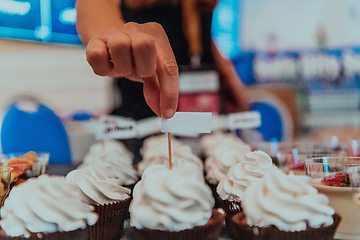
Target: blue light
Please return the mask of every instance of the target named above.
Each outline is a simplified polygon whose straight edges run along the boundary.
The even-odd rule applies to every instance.
[[[292,149],[292,153],[294,158],[294,162],[295,166],[298,165],[298,150],[296,149]]]
[[[211,28],[212,36],[218,45],[221,50],[227,57],[231,58],[237,56],[241,52],[240,48],[240,44],[241,16],[241,12],[242,0],[219,0],[218,6],[216,8],[213,13],[212,30]]]
[[[329,173],[329,171],[328,158],[326,157],[323,158],[324,169],[325,173]]]
[[[70,7],[62,10],[59,15],[59,21],[64,24],[66,24],[75,25],[76,19],[76,12],[75,8],[70,8]]]
[[[8,0],[0,0],[0,13],[6,14],[9,15],[18,15],[22,16],[26,15],[29,11],[31,7],[31,4],[28,2],[24,2]]]

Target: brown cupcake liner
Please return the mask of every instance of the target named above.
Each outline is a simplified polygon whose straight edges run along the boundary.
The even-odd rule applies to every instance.
[[[218,199],[219,198],[218,200],[220,203],[221,208],[225,211],[226,215],[226,218],[230,218],[229,219],[236,214],[240,212],[242,212],[241,201],[234,201],[226,200],[222,199],[219,195]]]
[[[220,208],[221,208],[221,204],[219,200],[219,198],[220,198],[218,193],[217,192],[217,184],[213,184],[206,180],[205,179],[206,184],[210,187],[215,201],[214,207],[215,209]]]
[[[288,231],[280,231],[277,227],[273,226],[264,227],[250,226],[246,223],[246,218],[244,213],[238,213],[232,217],[230,221],[228,226],[229,234],[233,239],[238,240],[332,240],[335,233],[337,227],[341,219],[340,215],[334,214],[333,216],[334,222],[332,225],[324,227],[314,228],[309,227],[305,230],[292,232]]]
[[[132,201],[133,190],[138,181],[132,184],[122,186],[128,188],[131,190],[130,197]],[[125,211],[125,215],[124,219],[126,220],[130,218],[130,213],[128,207]]]
[[[128,209],[131,200],[130,197],[124,200],[108,204],[98,205],[94,205],[95,209],[94,211],[99,215],[99,219],[94,225],[89,227],[89,240],[119,240],[122,234],[125,216],[125,214]]]
[[[7,236],[4,230],[0,228],[0,239],[3,240],[87,240],[89,239],[88,234],[88,230],[89,226],[85,229],[78,229],[73,231],[65,232],[44,233],[31,233],[30,237],[27,238],[23,236],[21,237],[15,237]]]
[[[144,228],[140,229],[133,227],[132,228],[137,240],[213,240],[218,239],[220,234],[223,222],[225,215],[214,209],[212,211],[212,215],[207,224],[201,226],[197,226],[191,229],[187,229],[180,231],[175,232]]]

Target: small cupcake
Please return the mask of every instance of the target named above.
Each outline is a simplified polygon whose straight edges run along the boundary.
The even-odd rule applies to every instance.
[[[181,239],[193,240],[210,239],[218,239],[224,217],[222,213],[213,209],[214,201],[211,191],[204,181],[203,175],[194,164],[184,161],[179,161],[176,167],[170,170],[165,165],[152,165],[145,170],[141,180],[137,184],[134,189],[133,200],[130,205],[130,223],[138,239],[172,239],[176,240]]]
[[[287,175],[275,167],[273,167],[267,171],[264,177],[253,182],[246,190],[241,203],[243,211],[235,215],[231,218],[229,229],[229,234],[235,239],[299,239],[303,240],[314,239],[318,239],[329,240],[333,238],[336,228],[340,221],[340,218],[329,205],[328,199],[324,194],[319,194],[316,189],[309,185],[310,177],[291,174]]]
[[[106,140],[106,141],[99,143],[94,144],[90,149],[89,153],[85,156],[84,161],[81,165],[77,166],[79,170],[89,165],[98,164],[103,166],[113,173],[118,180],[120,185],[132,189],[133,187],[139,179],[136,171],[133,166],[133,154],[127,149],[123,143],[114,141]]]
[[[138,173],[140,177],[146,168],[152,165],[163,164],[168,167],[169,161],[169,153],[167,144],[163,143],[165,144],[152,149],[148,149],[144,155],[142,161],[138,165]],[[195,164],[202,173],[204,168],[203,163],[200,158],[195,155],[190,147],[186,145],[181,145],[176,148],[172,148],[172,155],[173,159],[182,159],[191,163]],[[178,162],[173,162],[175,166]]]
[[[72,185],[76,186],[81,195],[80,197],[83,202],[93,205],[95,209],[95,212],[99,214],[99,219],[97,223],[89,228],[89,240],[96,240],[104,239],[111,240],[118,240],[122,234],[124,218],[130,201],[130,189],[120,186],[119,181],[108,169],[100,165],[89,165],[88,167],[71,171],[66,177],[66,182]]]
[[[246,153],[242,158],[240,162],[234,164],[229,170],[227,174],[220,182],[217,187],[217,192],[219,195],[221,207],[223,208],[226,213],[227,220],[237,213],[241,211],[241,207],[240,203],[245,191],[251,184],[251,183],[259,178],[263,178],[266,172],[273,166],[271,158],[265,152],[259,151],[255,151],[250,153]]]
[[[73,240],[88,240],[88,228],[96,223],[98,219],[98,214],[94,213],[94,207],[82,202],[79,197],[79,193],[74,186],[67,184],[64,177],[56,176],[41,175],[37,178],[32,178],[21,184],[13,188],[1,209],[0,232],[0,239],[6,240],[9,239],[42,239],[61,240],[66,239]]]
[[[242,142],[237,141],[230,144],[219,146],[212,154],[212,155],[207,157],[205,161],[205,177],[208,185],[209,185],[213,192],[214,197],[216,201],[215,206],[216,208],[220,206],[218,202],[218,195],[216,189],[218,184],[227,174],[229,169],[234,163],[239,162],[245,153],[251,152],[251,149],[249,145],[246,145]]]
[[[162,134],[158,135],[149,137],[144,140],[143,145],[140,150],[140,152],[142,156],[147,155],[147,151],[150,150],[160,148],[168,145],[168,138],[167,134]],[[181,141],[173,137],[172,136],[171,141],[172,146],[175,150],[178,147],[182,146],[183,144]]]
[[[85,155],[84,160],[85,163],[90,163],[90,164],[94,161],[105,158],[110,153],[116,153],[120,156],[124,156],[132,160],[133,160],[134,156],[127,148],[122,142],[113,140],[103,140],[103,141],[95,143],[90,147],[89,152]]]
[[[214,152],[218,147],[231,144],[235,142],[239,142],[245,144],[242,140],[235,135],[233,134],[226,133],[220,132],[216,132],[218,133],[207,134],[200,138],[200,145],[202,149],[202,155],[203,159],[205,159],[210,156],[212,156]]]
[[[103,166],[113,173],[118,180],[119,184],[123,186],[131,188],[130,186],[135,185],[135,184],[138,180],[139,179],[137,173],[133,167],[132,164],[132,160],[129,158],[125,156],[121,156],[114,152],[110,153],[109,153],[103,158],[102,159],[98,158],[97,159],[93,158],[91,162],[85,162],[77,168],[81,169],[86,167],[90,165],[98,164]]]

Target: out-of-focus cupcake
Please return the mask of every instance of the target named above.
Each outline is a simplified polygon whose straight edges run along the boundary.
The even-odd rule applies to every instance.
[[[115,141],[106,140],[106,141],[99,143],[94,144],[90,149],[89,153],[86,155],[82,164],[78,166],[78,169],[81,169],[89,165],[99,164],[105,167],[114,174],[117,179],[119,180],[119,184],[126,187],[132,189],[135,184],[139,179],[136,171],[133,166],[133,154],[127,149],[123,143]]]
[[[180,161],[171,171],[165,165],[154,165],[149,167],[145,170],[141,180],[137,184],[134,189],[133,200],[130,205],[130,224],[133,228],[134,232],[138,239],[185,239],[189,240],[212,239],[218,239],[224,217],[222,213],[213,209],[214,200],[212,196],[211,191],[204,181],[203,175],[196,166],[191,163],[184,161]]]
[[[86,154],[84,158],[84,162],[91,163],[100,159],[106,158],[106,156],[110,153],[116,153],[120,156],[125,156],[132,160],[133,160],[134,156],[132,152],[130,152],[122,142],[113,140],[103,140],[101,141],[96,143],[91,146],[88,153]]]
[[[201,136],[200,143],[202,150],[203,159],[205,159],[209,156],[213,155],[213,153],[219,146],[231,144],[234,142],[239,142],[237,141],[243,142],[237,136],[232,134],[220,132],[216,132],[218,133],[207,134],[202,137]]]
[[[205,163],[205,177],[208,184],[212,190],[214,197],[216,201],[215,206],[216,208],[220,206],[218,202],[218,195],[216,189],[218,184],[227,174],[229,169],[234,163],[239,162],[246,152],[247,153],[252,151],[249,145],[245,144],[240,141],[233,142],[226,145],[222,145],[217,148],[212,154],[206,158]]]
[[[64,239],[71,240],[88,240],[88,229],[90,225],[94,225],[98,218],[97,214],[93,212],[94,207],[82,202],[79,197],[79,193],[74,186],[67,184],[64,177],[56,176],[41,175],[37,178],[32,178],[21,184],[13,188],[1,209],[0,232],[0,239],[45,239],[60,240]]]
[[[101,165],[105,167],[114,174],[117,179],[119,180],[119,184],[123,186],[130,187],[130,186],[135,184],[138,180],[138,176],[136,171],[135,170],[132,165],[132,160],[125,156],[120,156],[114,152],[108,154],[103,158],[102,159],[98,158],[93,158],[91,162],[85,162],[77,168],[80,169],[87,167],[87,166],[96,164]]]
[[[95,212],[99,214],[99,220],[95,225],[90,227],[89,240],[96,240],[104,239],[113,240],[118,240],[122,234],[124,218],[130,201],[130,197],[131,189],[123,187],[119,185],[119,180],[106,168],[100,165],[90,165],[85,168],[71,171],[66,177],[66,182],[77,187],[78,190],[81,194],[81,200],[86,203],[93,205],[95,208]]]
[[[144,140],[143,145],[140,150],[140,152],[142,156],[147,155],[147,151],[149,150],[151,151],[154,149],[161,148],[164,146],[168,146],[168,135],[166,134],[162,134],[158,135],[149,137]],[[183,143],[179,140],[173,137],[171,139],[171,144],[174,149],[183,145]]]
[[[146,168],[152,165],[159,164],[163,164],[168,167],[169,161],[169,156],[168,145],[164,143],[164,144],[155,148],[149,148],[143,156],[142,160],[138,165],[138,173],[140,177]],[[172,159],[182,159],[191,163],[195,164],[202,173],[204,168],[203,163],[200,158],[195,155],[190,147],[186,145],[181,145],[172,148]],[[173,164],[175,165],[178,163],[174,160]]]
[[[219,195],[221,207],[223,208],[226,213],[227,220],[237,213],[241,211],[241,200],[243,196],[245,191],[251,184],[251,183],[259,178],[263,178],[266,172],[273,166],[272,159],[265,152],[261,151],[255,151],[253,152],[247,153],[242,157],[241,161],[236,163],[231,166],[227,174],[220,182],[217,187],[217,192]]]
[[[287,175],[276,167],[272,167],[265,175],[264,177],[253,182],[247,189],[242,199],[242,205],[243,211],[233,216],[230,221],[229,232],[233,239],[300,239],[304,240],[313,239],[318,239],[329,240],[333,238],[336,228],[340,221],[340,218],[328,204],[328,199],[325,195],[321,194],[309,184],[310,178],[306,176],[298,176],[291,174]]]

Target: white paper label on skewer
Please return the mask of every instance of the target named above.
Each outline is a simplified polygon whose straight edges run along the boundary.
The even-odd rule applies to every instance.
[[[152,118],[142,119],[144,120],[139,120],[137,124],[137,131],[138,129],[137,137],[139,138],[143,138],[153,134],[159,133],[161,130],[161,119],[158,117],[150,117]]]
[[[224,130],[226,129],[226,125],[224,116],[218,115],[212,115],[212,128],[211,126],[212,132],[220,130]]]
[[[198,136],[201,133],[211,133],[212,114],[210,113],[186,112],[176,112],[174,116],[170,119],[166,120],[167,119],[161,119],[161,132],[170,132],[175,135],[194,137]]]
[[[125,139],[136,138],[137,134],[137,126],[136,122],[132,119],[118,116],[101,116],[98,122],[98,128],[96,132],[96,138],[99,139]]]
[[[226,120],[227,124],[227,128],[230,130],[241,129],[246,129],[259,127],[261,124],[260,112],[250,111],[247,112],[238,113],[230,114],[228,115]]]

